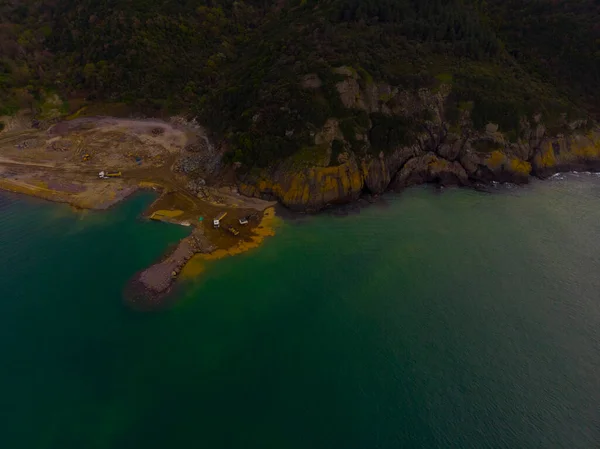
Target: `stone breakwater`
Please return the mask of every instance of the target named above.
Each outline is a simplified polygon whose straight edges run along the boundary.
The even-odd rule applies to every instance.
[[[168,300],[172,291],[180,278],[186,279],[195,278],[203,272],[207,263],[211,261],[240,254],[259,247],[267,237],[273,236],[280,222],[273,207],[265,209],[258,225],[252,228],[244,238],[237,240],[235,244],[227,246],[218,246],[207,237],[205,228],[201,225],[195,227],[191,234],[182,240],[158,262],[134,275],[127,284],[124,291],[125,300],[134,308],[144,310],[150,310],[159,308],[169,304]]]
[[[208,254],[218,249],[205,237],[203,227],[196,227],[191,235],[181,240],[175,248],[158,262],[136,274],[128,283],[125,289],[125,298],[133,307],[144,309],[150,309],[161,306],[164,300],[170,292],[182,269],[195,254]]]

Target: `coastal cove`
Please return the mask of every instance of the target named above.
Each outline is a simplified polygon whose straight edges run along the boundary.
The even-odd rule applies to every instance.
[[[144,448],[349,448],[446,447],[479,448],[597,447],[600,443],[597,420],[600,325],[600,238],[600,176],[567,174],[519,188],[499,187],[491,194],[462,189],[409,188],[344,218],[323,214],[287,220],[260,247],[239,255],[206,262],[198,278],[183,276],[173,307],[154,313],[138,313],[123,302],[123,288],[133,274],[158,260],[168,248],[189,234],[190,229],[141,218],[156,195],[140,192],[107,211],[73,211],[67,206],[0,192],[0,240],[4,251],[0,264],[0,359],[5,367],[0,374],[3,395],[0,446],[15,449]]]

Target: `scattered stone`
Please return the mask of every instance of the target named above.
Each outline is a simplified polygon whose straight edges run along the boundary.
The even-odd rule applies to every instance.
[[[52,142],[47,148],[48,151],[66,152],[68,151],[72,148],[73,144],[70,140],[64,139],[63,139]]]
[[[205,151],[207,146],[205,141],[203,140],[192,144],[188,144],[184,149],[184,151],[193,153],[197,153],[203,151],[204,149]]]
[[[193,174],[198,174],[209,175],[217,172],[221,167],[221,152],[216,148],[211,143],[207,137],[202,136],[200,141],[192,145],[188,145],[182,152],[182,157],[175,163],[175,170],[188,175]]]
[[[23,141],[14,146],[19,149],[24,149],[31,148],[37,145],[38,144],[38,140],[36,139],[27,139]]]
[[[203,166],[202,162],[202,158],[196,154],[192,155],[185,156],[178,160],[175,167],[176,171],[178,171],[188,175],[192,174],[200,170]]]
[[[205,180],[201,178],[196,178],[198,179],[191,180],[187,183],[186,188],[191,192],[195,194],[197,194],[201,192],[206,184]]]

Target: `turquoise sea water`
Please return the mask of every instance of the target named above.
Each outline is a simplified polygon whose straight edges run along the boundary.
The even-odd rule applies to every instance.
[[[491,195],[463,190],[449,190],[439,194],[427,188],[412,189],[346,218],[323,215],[287,222],[259,250],[211,263],[202,278],[185,285],[175,308],[157,313],[132,312],[122,301],[122,287],[132,274],[152,262],[188,231],[183,228],[136,219],[153,198],[142,194],[106,213],[73,213],[68,207],[0,193],[0,449],[238,448],[592,448],[600,447],[600,180],[586,176],[571,176]]]

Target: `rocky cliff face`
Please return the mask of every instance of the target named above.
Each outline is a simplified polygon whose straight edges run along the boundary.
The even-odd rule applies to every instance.
[[[359,77],[353,69],[342,67],[336,71],[345,78],[336,85],[341,100],[346,108],[393,117],[404,117],[413,124],[412,142],[383,151],[374,151],[369,138],[371,127],[355,135],[361,148],[351,147],[340,131],[338,120],[331,118],[315,137],[315,147],[305,152],[319,157],[303,158],[296,156],[269,171],[247,176],[240,182],[240,192],[250,196],[275,198],[288,207],[295,210],[316,211],[329,205],[349,202],[357,199],[362,193],[379,194],[385,191],[423,183],[466,186],[496,182],[527,183],[531,176],[546,177],[556,172],[575,170],[600,170],[600,128],[590,128],[586,122],[563,123],[561,135],[548,133],[540,115],[527,120],[522,118],[519,138],[510,140],[496,125],[489,123],[485,130],[475,130],[472,124],[468,107],[461,110],[459,118],[452,121],[448,120],[445,105],[451,86],[443,85],[434,91],[427,90],[411,93],[383,84],[359,82]],[[332,149],[334,141],[344,142],[344,150],[335,155]],[[320,85],[315,75],[311,75],[312,87]]]
[[[347,162],[337,166],[308,168],[301,171],[289,171],[281,170],[270,177],[264,177],[253,182],[240,184],[240,192],[246,195],[267,198],[275,198],[291,209],[303,211],[318,211],[328,204],[341,204],[357,200],[363,189],[365,179],[361,169],[354,158]]]
[[[535,152],[532,159],[533,171],[535,175],[543,178],[558,172],[571,171],[582,171],[587,170],[600,171],[600,129],[595,129],[584,134],[577,134],[570,136],[559,136],[542,140],[539,146]]]

